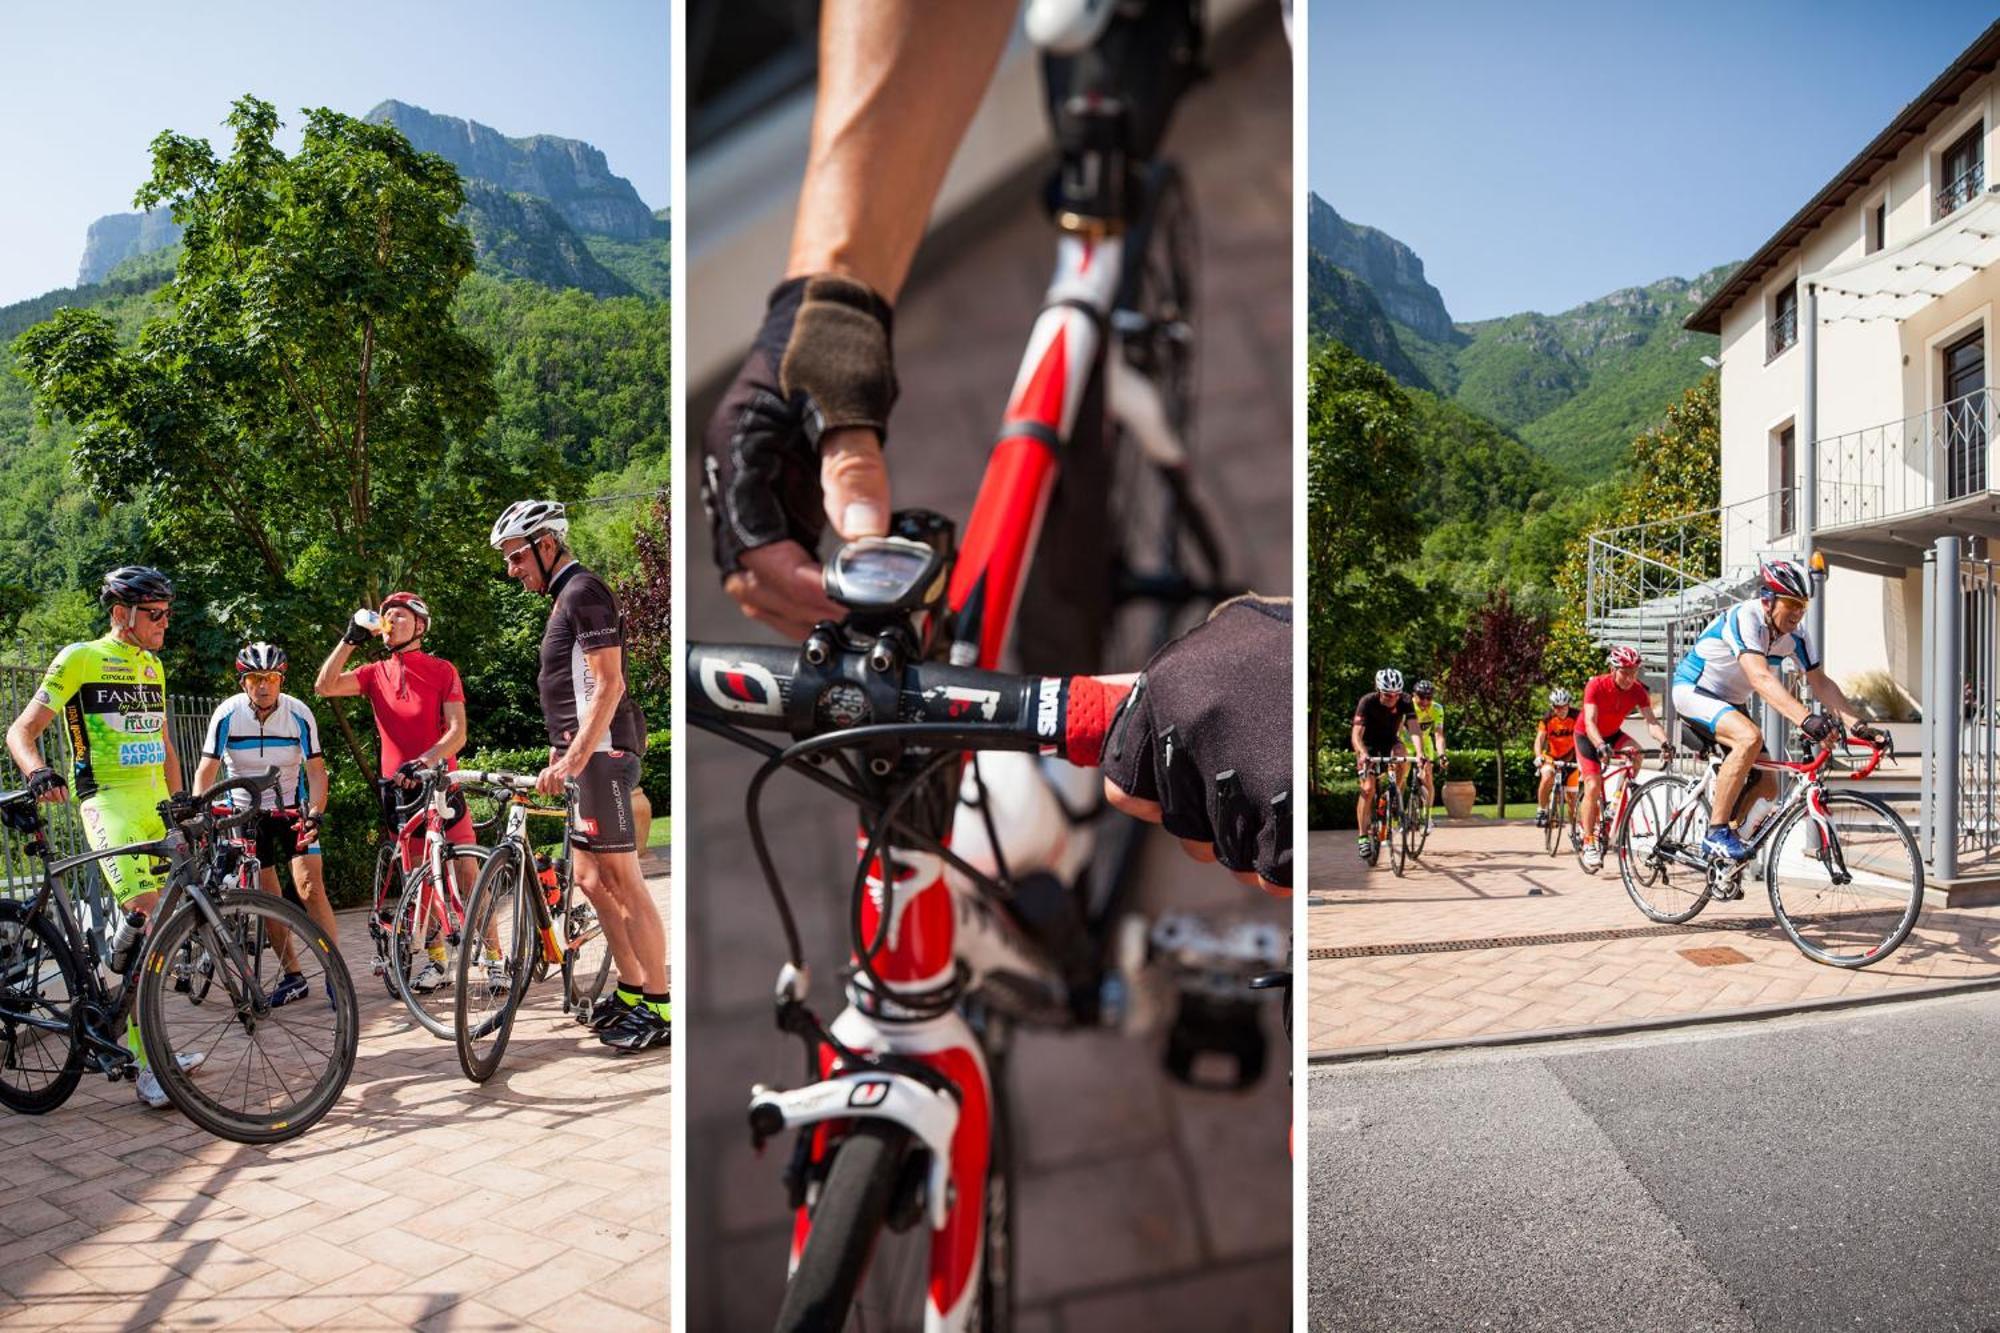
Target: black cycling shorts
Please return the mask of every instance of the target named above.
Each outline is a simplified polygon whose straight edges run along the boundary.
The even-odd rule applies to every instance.
[[[608,853],[636,851],[636,824],[632,805],[640,774],[640,757],[630,751],[612,750],[593,754],[578,778],[578,833],[571,838],[574,845],[586,851]]]

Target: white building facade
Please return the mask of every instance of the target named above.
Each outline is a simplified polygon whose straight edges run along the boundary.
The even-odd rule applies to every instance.
[[[1742,572],[1766,554],[1815,548],[1827,558],[1825,657],[1836,679],[1885,668],[1916,697],[1923,698],[1924,555],[1941,535],[1960,534],[1970,552],[2000,555],[2000,467],[1992,406],[1994,319],[2000,300],[2000,194],[1989,185],[1989,166],[2000,140],[2000,23],[1994,24],[1743,265],[1685,324],[1720,336],[1723,569]],[[1818,439],[1816,478],[1808,478],[1808,438]]]

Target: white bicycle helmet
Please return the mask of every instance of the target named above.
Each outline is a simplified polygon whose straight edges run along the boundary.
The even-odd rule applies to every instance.
[[[497,519],[490,534],[489,543],[493,549],[500,549],[505,541],[513,539],[532,539],[546,532],[552,532],[560,539],[566,538],[569,526],[564,505],[560,501],[542,500],[524,500],[511,503]]]
[[[1565,687],[1556,687],[1550,691],[1548,700],[1551,707],[1567,707],[1572,705],[1572,695]]]
[[[1804,565],[1797,561],[1782,559],[1761,564],[1759,572],[1765,596],[1784,597],[1808,602],[1813,596],[1812,578]]]
[[[240,650],[236,657],[235,668],[238,674],[254,672],[284,672],[288,666],[287,657],[283,650],[267,642],[256,642],[247,645]]]
[[[1404,688],[1404,679],[1400,671],[1394,668],[1385,668],[1376,672],[1375,683],[1377,691],[1387,693],[1401,693]]]

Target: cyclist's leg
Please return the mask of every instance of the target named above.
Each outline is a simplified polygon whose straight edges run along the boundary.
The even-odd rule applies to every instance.
[[[293,885],[311,919],[332,939],[338,939],[338,926],[326,892],[323,861],[319,845],[315,843],[304,852],[293,855],[289,862]]]
[[[578,778],[576,826],[572,841],[579,884],[597,909],[620,981],[616,994],[633,1012],[603,1032],[604,1043],[624,1050],[641,1050],[664,1043],[671,1021],[664,924],[640,870],[631,801],[640,770],[638,756],[617,751],[593,755]],[[634,987],[640,993],[636,1005],[630,999]]]
[[[1545,816],[1549,808],[1552,789],[1556,774],[1556,770],[1553,761],[1545,759],[1540,763],[1540,775],[1537,792],[1537,800],[1538,812]]]
[[[1743,711],[1732,708],[1711,724],[1719,740],[1731,748],[1716,776],[1711,815],[1711,829],[1735,825],[1739,810],[1770,786],[1767,775],[1758,773],[1753,766],[1763,750],[1763,738],[1760,730]]]
[[[155,807],[168,796],[162,775],[157,782],[127,790],[103,791],[80,803],[79,810],[86,842],[93,850],[165,837],[165,824]],[[97,862],[121,914],[135,910],[147,914],[149,926],[164,881],[155,859],[148,857],[118,856]],[[148,1067],[134,1010],[127,1023],[127,1043],[142,1071]]]
[[[254,825],[256,854],[259,862],[258,885],[261,891],[274,896],[285,896],[277,870],[278,864],[286,858],[286,841],[290,836],[290,824],[261,814]],[[266,923],[271,942],[287,975],[298,973],[300,969],[296,942],[283,927],[272,921]]]
[[[1580,801],[1579,820],[1585,845],[1596,843],[1603,792],[1603,779],[1602,756],[1586,735],[1579,734],[1575,754],[1580,780]]]
[[[1356,808],[1357,827],[1363,839],[1367,837],[1374,802],[1377,771],[1358,758],[1359,791]]]

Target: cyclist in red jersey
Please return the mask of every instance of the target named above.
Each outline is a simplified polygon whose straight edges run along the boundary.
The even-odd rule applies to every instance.
[[[1602,865],[1603,851],[1596,838],[1604,795],[1603,761],[1615,753],[1631,754],[1637,766],[1640,746],[1621,729],[1634,710],[1640,711],[1653,735],[1660,741],[1664,754],[1669,752],[1667,733],[1651,706],[1649,689],[1639,678],[1641,659],[1637,649],[1619,644],[1608,651],[1607,663],[1611,670],[1588,681],[1583,694],[1582,727],[1575,740],[1582,787],[1581,817],[1585,841],[1583,856],[1585,868],[1594,872]]]
[[[467,720],[462,683],[453,663],[421,651],[421,640],[432,624],[428,606],[413,592],[396,592],[383,600],[379,618],[360,610],[321,667],[314,688],[321,697],[365,697],[372,706],[381,744],[380,774],[409,789],[417,787],[416,770],[444,761],[451,767],[467,739]],[[449,983],[442,944],[432,946],[425,966],[410,982],[413,989],[428,991]],[[354,649],[379,633],[389,656],[352,670],[344,669]],[[471,845],[475,840],[469,813],[456,797],[453,804],[459,816],[446,830],[446,838],[455,845]],[[421,834],[403,837],[400,854],[406,870],[417,865],[423,855]],[[462,896],[470,896],[475,870],[469,858],[452,860]]]
[[[1556,763],[1574,760],[1575,734],[1578,720],[1574,711],[1570,691],[1558,686],[1549,692],[1549,711],[1538,726],[1535,741],[1535,759],[1540,776],[1538,789],[1536,827],[1543,827],[1547,824],[1550,799],[1557,773]]]

